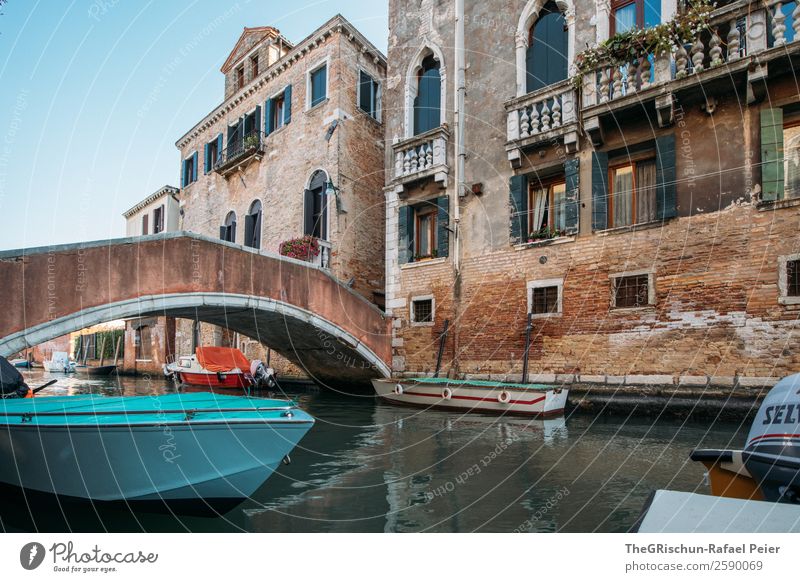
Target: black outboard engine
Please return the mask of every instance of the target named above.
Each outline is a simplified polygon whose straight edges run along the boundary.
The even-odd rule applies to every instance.
[[[5,358],[0,355],[0,398],[23,398],[28,392],[29,388],[25,382],[23,377],[19,370],[14,366]]]
[[[800,374],[794,374],[779,381],[770,391],[762,403],[752,425],[742,457],[746,468],[760,487],[766,501],[799,504],[800,500]]]

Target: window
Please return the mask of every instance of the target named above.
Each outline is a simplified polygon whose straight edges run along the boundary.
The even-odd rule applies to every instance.
[[[786,296],[793,297],[800,297],[800,259],[796,259],[787,261],[786,266],[787,285],[786,292]]]
[[[309,187],[305,190],[304,211],[304,234],[309,235],[322,240],[327,240],[327,196],[326,192],[327,184],[327,174],[321,170],[314,173],[309,183]]]
[[[134,340],[135,348],[135,360],[152,360],[152,349],[151,330],[150,326],[141,326],[135,330]]]
[[[661,20],[661,0],[612,0],[611,11],[611,35],[627,32],[635,28],[648,28],[660,24]]]
[[[526,89],[528,93],[567,79],[568,73],[568,35],[566,21],[555,2],[550,1],[542,8],[536,21],[529,31],[528,46],[526,54],[526,68],[527,74]]]
[[[248,213],[245,217],[245,236],[244,245],[250,247],[260,249],[262,217],[262,205],[260,201],[256,200],[251,205]]]
[[[534,318],[545,317],[550,317],[562,314],[562,299],[563,279],[550,279],[548,280],[530,281],[527,285],[528,295],[527,299],[528,303],[528,311]]]
[[[783,130],[784,154],[783,158],[784,168],[784,198],[796,198],[800,197],[800,122],[795,122],[792,124],[787,124]]]
[[[236,213],[232,211],[227,215],[223,225],[220,228],[220,240],[235,243],[236,237]]]
[[[609,184],[610,196],[609,194],[608,228],[614,228],[655,221],[656,217],[656,162],[654,157],[647,157],[639,160],[611,166]]]
[[[440,126],[441,122],[441,87],[440,64],[432,54],[423,59],[421,66],[417,74],[417,95],[414,101],[414,135],[419,135]]]
[[[223,134],[219,134],[215,139],[205,145],[204,158],[204,171],[206,174],[210,173],[221,160],[223,145]]]
[[[259,60],[258,53],[250,57],[251,75],[251,79],[256,78],[259,74]]]
[[[284,107],[285,103],[284,96],[281,95],[272,99],[273,104],[271,114],[271,127],[272,131],[283,127],[284,123]]]
[[[191,156],[183,161],[182,176],[182,187],[186,187],[197,180],[197,158],[198,160],[197,152],[193,152]]]
[[[358,104],[360,109],[376,120],[380,121],[380,83],[373,79],[370,75],[363,71],[360,72],[358,91]]]
[[[618,309],[646,307],[655,303],[653,290],[651,284],[652,274],[646,273],[640,273],[636,274],[624,274],[617,276],[612,276],[612,307]]]
[[[423,325],[432,325],[434,321],[434,301],[433,297],[428,296],[426,297],[418,297],[412,298],[411,305],[411,320],[412,324]]]
[[[565,207],[566,201],[566,183],[562,177],[547,184],[531,182],[529,188],[528,213],[529,211],[528,224],[530,229],[528,240],[533,240],[558,236],[566,231]]]
[[[244,65],[239,66],[235,71],[236,79],[236,90],[243,88],[245,83],[245,74]]]
[[[155,209],[153,213],[153,233],[157,234],[164,231],[164,205],[162,205]]]
[[[142,235],[148,235],[149,233],[149,229],[148,225],[149,221],[149,215],[145,213],[142,217]]]
[[[252,112],[245,115],[243,123],[243,134],[246,148],[248,142],[247,138],[258,133],[260,125],[260,118],[261,108],[259,104]]]
[[[309,80],[309,89],[310,98],[309,107],[313,107],[324,101],[327,97],[327,64],[325,64],[310,73]]]
[[[292,86],[288,85],[281,93],[272,97],[266,102],[265,125],[265,133],[268,135],[280,128],[290,123],[291,119]]]
[[[415,259],[436,257],[438,245],[437,236],[437,207],[429,205],[419,210],[415,213],[416,219],[414,242]]]

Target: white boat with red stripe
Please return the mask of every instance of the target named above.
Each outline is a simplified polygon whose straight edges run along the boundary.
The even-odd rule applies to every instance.
[[[568,390],[559,386],[481,381],[455,380],[446,378],[404,378],[400,379],[376,379],[371,381],[378,396],[392,403],[428,408],[447,409],[468,412],[477,412],[503,414],[515,414],[546,417],[563,414],[567,400]]]

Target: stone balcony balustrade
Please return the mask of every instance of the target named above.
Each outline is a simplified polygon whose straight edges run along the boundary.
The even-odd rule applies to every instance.
[[[517,169],[521,164],[522,151],[528,147],[555,140],[563,141],[569,154],[577,151],[578,136],[577,98],[575,89],[570,80],[566,80],[560,83],[552,85],[506,102],[505,106],[507,115],[507,150],[509,162]]]
[[[430,178],[446,187],[449,168],[447,161],[447,149],[450,136],[447,126],[443,125],[434,129],[411,138],[396,141],[392,146],[395,163],[392,183],[398,190],[402,190],[408,184]]]

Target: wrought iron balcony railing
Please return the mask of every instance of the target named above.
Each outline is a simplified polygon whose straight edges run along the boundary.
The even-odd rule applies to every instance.
[[[265,134],[261,132],[255,131],[244,136],[242,140],[229,143],[219,155],[214,166],[214,171],[223,175],[229,174],[250,162],[252,160],[260,160],[263,156],[265,152]]]

